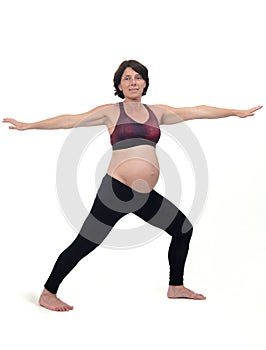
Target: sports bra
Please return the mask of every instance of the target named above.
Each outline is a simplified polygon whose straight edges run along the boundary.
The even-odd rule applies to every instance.
[[[113,150],[124,149],[140,145],[150,145],[155,147],[160,138],[161,132],[159,126],[158,120],[152,110],[145,104],[143,104],[147,110],[149,114],[148,120],[144,123],[137,122],[127,115],[124,108],[123,102],[119,102],[120,114],[114,130],[110,136],[110,140]]]

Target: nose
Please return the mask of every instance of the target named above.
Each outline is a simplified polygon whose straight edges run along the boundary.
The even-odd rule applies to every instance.
[[[136,85],[136,79],[134,78],[132,78],[131,83],[131,85]]]

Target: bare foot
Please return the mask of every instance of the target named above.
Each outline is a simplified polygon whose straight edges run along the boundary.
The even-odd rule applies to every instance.
[[[44,289],[39,299],[39,305],[53,311],[68,311],[73,309],[73,306],[71,306],[65,303],[58,298],[57,298],[56,294],[50,293],[48,290]]]
[[[182,285],[183,286],[174,286],[170,285],[168,289],[167,296],[169,298],[185,298],[199,300],[204,300],[207,298],[201,294],[196,293],[186,288]]]

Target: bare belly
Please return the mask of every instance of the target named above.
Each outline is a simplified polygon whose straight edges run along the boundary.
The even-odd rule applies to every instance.
[[[146,193],[151,191],[157,183],[159,176],[159,165],[154,146],[142,145],[138,146],[120,150],[113,151],[112,157],[108,168],[107,173],[111,176],[115,178],[137,191]]]

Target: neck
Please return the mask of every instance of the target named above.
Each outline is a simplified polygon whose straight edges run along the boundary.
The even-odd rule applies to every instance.
[[[124,99],[124,103],[131,103],[129,102],[133,103],[137,103],[135,104],[140,103],[141,103],[141,97],[133,99],[125,97],[127,98]]]
[[[140,110],[142,108],[142,104],[141,101],[131,100],[126,99],[122,102],[125,103],[126,103],[127,110],[130,111],[130,110],[133,111]]]

